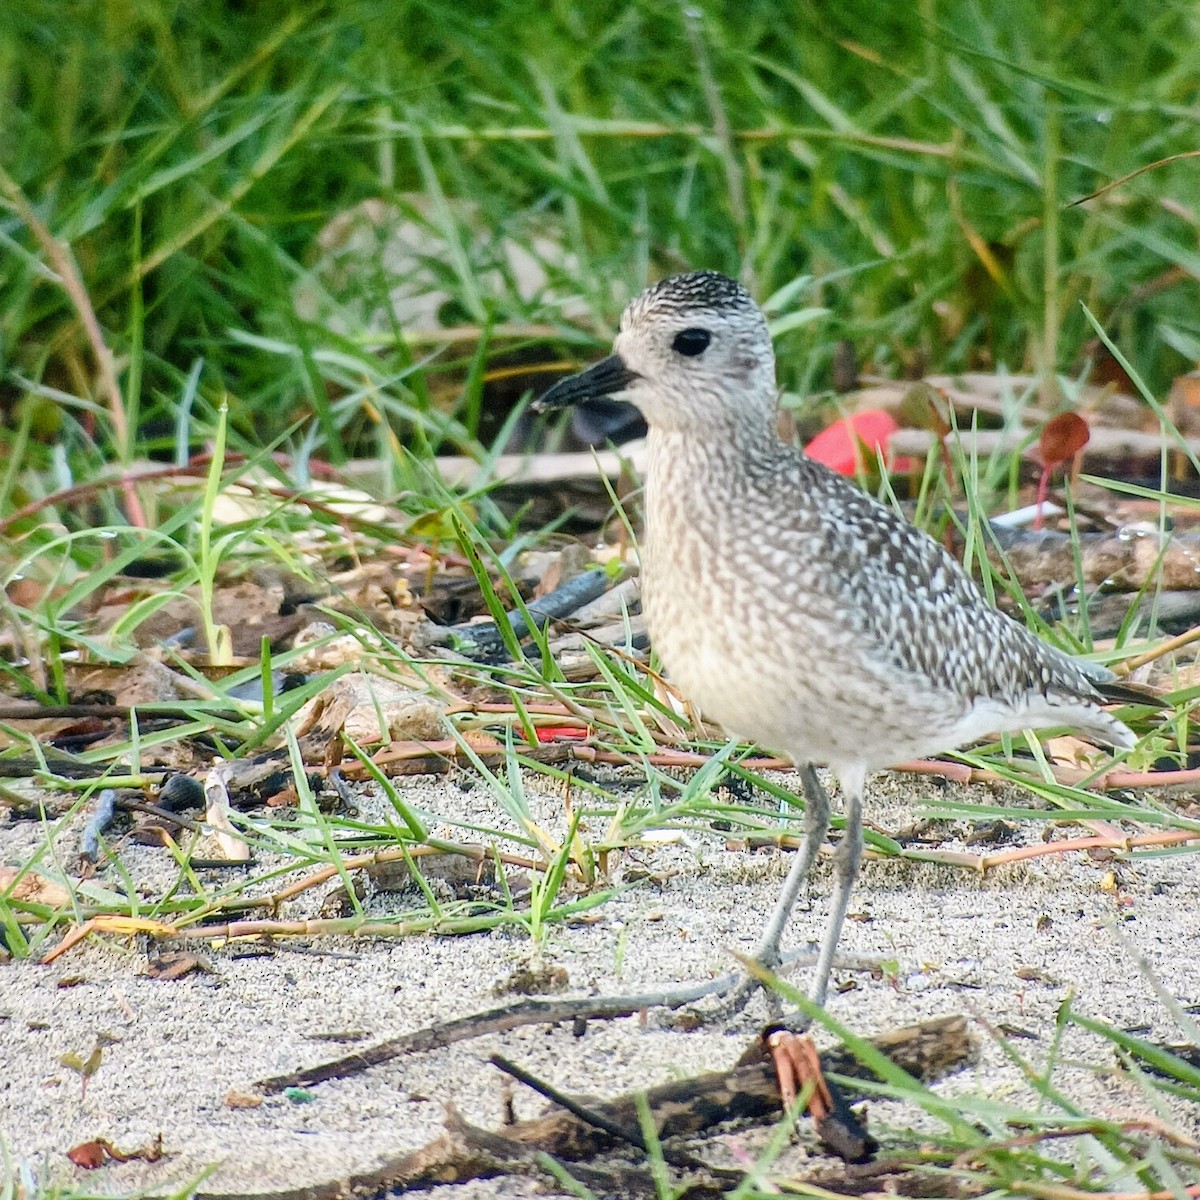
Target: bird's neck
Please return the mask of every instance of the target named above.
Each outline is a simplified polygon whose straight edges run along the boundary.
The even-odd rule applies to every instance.
[[[702,513],[729,506],[758,480],[774,478],[778,472],[777,459],[787,452],[773,428],[755,430],[739,427],[715,436],[712,431],[665,429],[650,426],[644,500],[646,527],[645,545],[650,556],[663,553],[663,545],[676,536],[678,520],[687,522]]]
[[[651,423],[648,435],[648,448],[651,467],[673,464],[684,470],[707,462],[732,460],[751,461],[779,450],[782,446],[775,423],[775,414],[743,413],[724,421],[710,421],[685,427],[665,426]]]

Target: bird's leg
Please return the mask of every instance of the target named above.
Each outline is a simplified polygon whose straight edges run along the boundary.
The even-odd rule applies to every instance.
[[[847,911],[851,893],[858,876],[863,851],[862,808],[865,773],[860,767],[838,772],[844,798],[845,822],[843,836],[834,854],[834,887],[828,921],[821,947],[810,995],[814,1004],[824,1007],[831,969]]]
[[[859,872],[863,848],[862,823],[862,807],[865,773],[860,767],[838,772],[843,796],[845,819],[844,831],[834,855],[834,886],[829,915],[809,995],[814,1004],[824,1007],[831,969],[847,911],[850,897]],[[811,1023],[805,1016],[787,1022],[772,1032],[766,1041],[773,1060],[782,1096],[794,1095],[798,1079],[811,1078],[811,1073],[804,1073],[815,1052],[807,1038],[798,1035]],[[772,1021],[778,1021],[778,1004],[768,994],[769,1008]],[[813,1109],[818,1128],[829,1113]],[[816,1078],[819,1086],[819,1069]]]
[[[790,868],[782,891],[753,957],[758,962],[772,970],[779,963],[783,933],[797,899],[805,884],[828,829],[831,808],[829,798],[812,764],[806,764],[799,770],[806,800],[803,822],[803,840]]]
[[[830,800],[812,765],[807,763],[799,769],[806,800],[803,822],[803,842],[794,857],[779,898],[752,958],[771,971],[779,965],[783,933],[797,898],[803,888],[827,831],[830,817]],[[720,1006],[717,1015],[726,1015],[740,1011],[760,984],[752,976],[746,975]]]

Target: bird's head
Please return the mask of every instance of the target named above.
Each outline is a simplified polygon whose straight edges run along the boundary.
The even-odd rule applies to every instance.
[[[756,425],[769,425],[775,406],[774,356],[766,321],[747,291],[737,282],[716,272],[703,271],[668,277],[639,294],[627,307],[622,316],[612,355],[582,372],[559,382],[536,402],[539,412],[605,396],[621,397],[639,407],[651,428],[686,430],[721,428],[749,421]]]

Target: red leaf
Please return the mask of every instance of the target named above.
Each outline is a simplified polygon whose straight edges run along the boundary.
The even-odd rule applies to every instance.
[[[843,475],[854,476],[861,460],[869,467],[880,450],[886,459],[890,439],[900,426],[886,410],[875,409],[862,411],[834,422],[809,442],[805,449],[807,455]],[[906,459],[892,464],[896,470],[911,469]]]
[[[150,1145],[125,1152],[120,1150],[106,1139],[98,1138],[91,1141],[79,1144],[67,1151],[67,1157],[78,1167],[89,1170],[96,1169],[106,1164],[109,1160],[121,1163],[138,1160],[150,1163],[158,1162],[164,1155],[161,1132]]]
[[[588,729],[578,726],[539,726],[535,728],[539,743],[553,742],[559,740],[581,740],[586,739],[589,733]]]
[[[1090,439],[1090,432],[1086,421],[1076,413],[1069,412],[1058,415],[1047,422],[1041,432],[1038,446],[1032,455],[1044,468],[1053,468],[1066,462],[1080,452]]]

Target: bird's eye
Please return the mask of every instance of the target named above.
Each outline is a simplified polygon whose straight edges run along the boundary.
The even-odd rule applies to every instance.
[[[699,328],[688,328],[678,333],[673,340],[672,347],[676,352],[689,357],[701,354],[709,345],[711,341],[711,335],[707,330]]]

